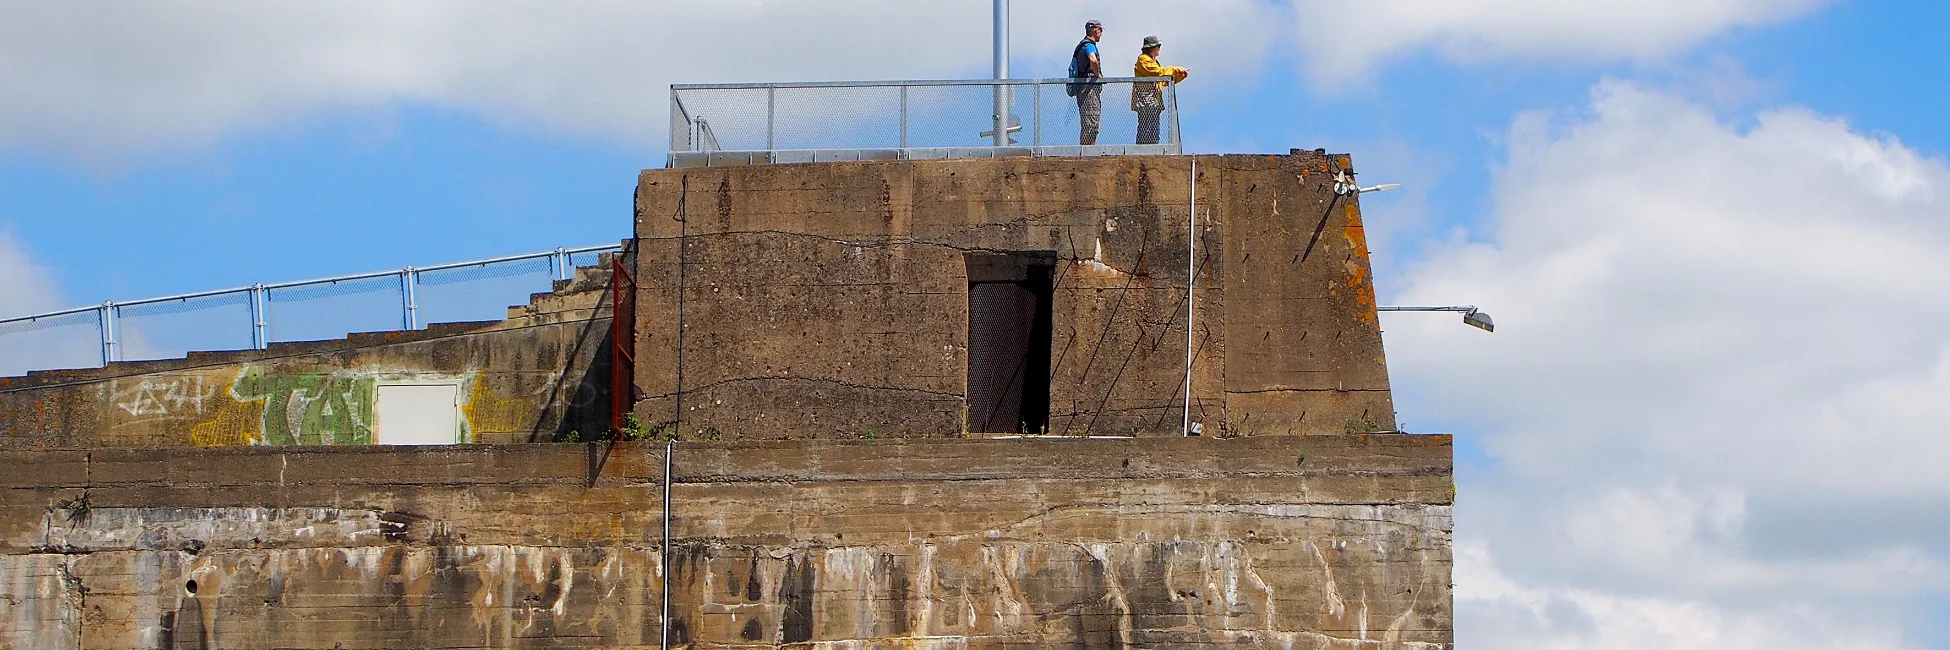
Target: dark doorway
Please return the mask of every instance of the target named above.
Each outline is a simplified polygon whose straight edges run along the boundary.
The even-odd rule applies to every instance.
[[[1055,252],[1029,252],[1021,253],[977,253],[966,255],[969,283],[969,313],[967,423],[970,433],[1045,433],[1048,428],[1053,295],[1056,258]]]

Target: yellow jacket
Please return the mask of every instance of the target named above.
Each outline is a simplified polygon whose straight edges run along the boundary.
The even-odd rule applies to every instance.
[[[1134,77],[1170,77],[1176,82],[1181,82],[1188,77],[1188,70],[1174,66],[1161,66],[1153,56],[1141,53],[1137,59],[1134,69]],[[1133,110],[1143,107],[1162,107],[1162,91],[1165,84],[1161,82],[1146,84],[1142,83],[1133,88],[1132,105]]]

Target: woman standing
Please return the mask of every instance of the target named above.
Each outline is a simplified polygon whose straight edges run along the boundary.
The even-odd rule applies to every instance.
[[[1138,115],[1137,144],[1158,144],[1160,137],[1160,117],[1165,108],[1163,90],[1166,82],[1135,83],[1132,93],[1131,107]],[[1174,83],[1183,81],[1189,74],[1189,68],[1161,66],[1156,59],[1161,50],[1161,40],[1155,36],[1148,36],[1144,39],[1141,53],[1136,61],[1134,77],[1171,77]]]

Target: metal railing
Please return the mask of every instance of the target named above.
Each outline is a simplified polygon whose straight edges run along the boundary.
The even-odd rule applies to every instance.
[[[1101,78],[1085,83],[1066,78],[1046,79],[763,83],[751,84],[680,84],[671,86],[669,167],[809,162],[1020,156],[1171,155],[1182,151],[1175,83],[1169,78]],[[1099,129],[1090,138],[1080,107],[1096,103]]]
[[[572,248],[453,263],[122,301],[0,320],[0,376],[17,375],[30,370],[97,367],[111,362],[182,357],[190,351],[261,349],[278,342],[336,339],[357,332],[423,329],[428,323],[504,319],[510,306],[526,303],[530,294],[548,290],[551,282],[571,279],[578,266],[595,266],[601,254],[622,250],[620,244]]]

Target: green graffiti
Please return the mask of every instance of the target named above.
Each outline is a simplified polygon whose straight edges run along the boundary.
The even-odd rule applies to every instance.
[[[233,384],[232,393],[239,401],[263,401],[263,443],[270,445],[344,445],[373,443],[373,412],[375,382],[371,377],[313,374],[272,374],[253,366],[245,370]]]

